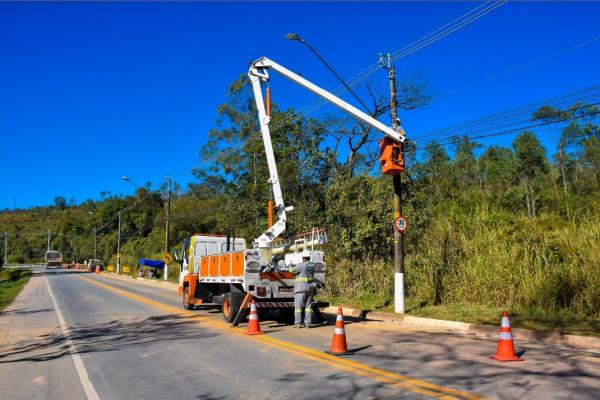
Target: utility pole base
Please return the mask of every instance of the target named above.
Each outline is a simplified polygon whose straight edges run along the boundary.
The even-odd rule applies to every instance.
[[[395,283],[394,292],[395,296],[394,297],[395,313],[405,314],[405,306],[404,302],[405,298],[404,287],[404,273],[395,273],[394,282]]]

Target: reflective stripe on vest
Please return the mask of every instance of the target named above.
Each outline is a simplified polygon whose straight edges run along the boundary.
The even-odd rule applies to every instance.
[[[302,277],[297,277],[295,280],[298,282],[313,282],[314,280],[314,278]]]

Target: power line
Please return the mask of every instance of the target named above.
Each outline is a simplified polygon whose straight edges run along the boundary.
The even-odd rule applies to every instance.
[[[489,126],[494,123],[500,123],[509,118],[517,117],[526,114],[532,114],[534,111],[543,106],[553,106],[556,108],[563,107],[567,104],[575,104],[579,102],[594,100],[600,95],[600,85],[595,85],[562,95],[534,102],[498,113],[493,114],[462,123],[446,128],[438,129],[415,135],[414,139],[433,138],[451,135],[455,132],[473,129],[481,129],[481,126]]]
[[[427,35],[413,42],[392,54],[392,60],[395,61],[411,54],[439,40],[453,32],[471,23],[501,6],[505,4],[507,0],[490,0],[444,25]],[[318,100],[305,108],[297,111],[296,116],[284,119],[280,124],[269,127],[273,132],[283,127],[288,123],[292,123],[308,114],[310,114],[327,103],[323,100]],[[251,142],[261,137],[261,132],[257,131],[245,139],[240,144],[223,150],[217,154],[215,159],[227,157]],[[372,65],[354,77],[347,81],[349,87],[354,87],[365,80],[382,67],[378,62]],[[342,85],[332,90],[332,93],[339,96],[348,90]]]
[[[594,111],[578,116],[570,116],[555,120],[537,123],[538,124],[531,124],[527,126],[522,126],[501,131],[478,135],[466,135],[469,139],[474,140],[496,136],[498,136],[515,133],[521,131],[551,125],[562,122],[581,119],[600,114],[600,110]],[[454,142],[450,141],[445,143],[433,144],[424,147],[421,149],[426,149],[438,146],[438,145],[451,144]],[[589,104],[581,107],[581,108],[598,105],[600,102],[596,102],[598,103]]]
[[[560,123],[571,120],[577,120],[600,115],[600,110],[598,110],[581,114],[581,115],[570,116],[550,121],[543,122],[496,131],[478,135],[473,135],[463,134],[471,140],[475,140],[492,137],[513,134],[522,131]],[[416,147],[416,151],[423,151],[437,147],[442,147],[450,145],[454,145],[454,140],[437,143],[433,143],[420,147]],[[317,178],[320,180],[324,180],[341,174],[341,173],[330,168],[329,172],[322,174]],[[367,164],[373,163],[378,157],[378,149],[365,155],[364,154]],[[575,111],[592,107],[600,104],[600,101],[595,103],[580,105],[571,111]],[[312,183],[301,183],[297,185],[286,187],[286,190],[296,190],[311,184]],[[526,121],[530,122],[531,118]],[[577,103],[573,103],[575,106]]]
[[[544,62],[596,42],[600,40],[600,36],[596,36],[596,37],[558,51],[551,54],[508,69],[492,75],[480,80],[473,82],[461,87],[458,89],[449,93],[441,94],[433,97],[428,100],[438,100],[442,98],[455,95],[473,87],[483,84],[527,68]]]

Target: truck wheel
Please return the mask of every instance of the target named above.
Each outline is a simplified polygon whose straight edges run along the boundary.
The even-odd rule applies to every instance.
[[[183,301],[183,305],[184,309],[189,310],[191,310],[193,307],[194,306],[190,304],[189,291],[189,287],[185,287],[183,291],[183,297],[182,295]]]
[[[241,304],[237,302],[232,300],[231,293],[226,293],[223,298],[223,303],[222,310],[223,318],[229,323],[233,322],[240,309]]]
[[[279,311],[280,317],[282,322],[289,323],[293,323],[294,321],[294,308],[288,307],[284,308],[280,308]]]

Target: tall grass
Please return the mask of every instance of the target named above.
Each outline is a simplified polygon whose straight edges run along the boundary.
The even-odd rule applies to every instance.
[[[533,220],[503,211],[489,211],[486,207],[466,213],[440,213],[433,216],[426,228],[407,237],[406,268],[407,292],[411,304],[432,305],[466,303],[496,307],[531,308],[538,310],[568,310],[579,315],[600,316],[600,219],[599,215],[589,216],[580,222],[564,221],[551,214],[545,214]],[[334,260],[330,258],[327,293],[334,297],[356,297],[371,294],[381,302],[389,302],[393,295],[393,266],[391,260]]]

